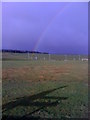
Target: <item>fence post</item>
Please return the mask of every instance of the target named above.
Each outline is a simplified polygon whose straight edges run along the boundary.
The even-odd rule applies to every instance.
[[[49,62],[51,59],[51,55],[49,53]]]
[[[28,53],[28,61],[29,59],[29,51]]]

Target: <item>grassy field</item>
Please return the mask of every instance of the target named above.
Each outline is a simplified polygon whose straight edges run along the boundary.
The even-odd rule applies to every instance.
[[[58,118],[58,119],[79,118],[87,118],[88,116],[88,64],[87,62],[77,61],[39,61],[41,60],[33,61],[13,61],[9,60],[11,61],[3,61],[3,81],[2,88],[3,110],[2,108],[3,114],[3,119],[9,120],[20,119],[26,119],[26,120],[30,119],[37,120],[46,118],[48,119],[52,119]]]

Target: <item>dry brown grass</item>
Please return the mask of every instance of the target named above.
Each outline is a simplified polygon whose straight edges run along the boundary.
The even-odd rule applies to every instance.
[[[67,66],[61,66],[63,67],[57,66],[41,66],[43,67],[37,66],[33,67],[33,70],[31,67],[27,67],[28,66],[24,67],[16,68],[7,69],[3,69],[2,75],[3,77],[3,79],[7,79],[12,80],[14,78],[18,78],[19,80],[19,78],[23,80],[31,80],[29,81],[34,80],[34,81],[37,80],[35,81],[40,80],[47,80],[51,79],[49,80],[55,80],[53,79],[58,80],[59,80],[58,77],[60,78],[61,75],[68,75],[70,73],[70,69],[71,69],[69,65],[69,67]]]

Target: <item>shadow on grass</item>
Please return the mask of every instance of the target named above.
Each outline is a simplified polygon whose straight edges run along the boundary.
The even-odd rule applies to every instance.
[[[32,115],[37,112],[46,107],[50,107],[57,106],[59,103],[60,105],[59,101],[68,99],[68,97],[63,97],[47,96],[47,95],[59,89],[61,89],[66,87],[68,86],[64,86],[57,88],[48,90],[46,91],[41,92],[37,94],[30,96],[25,96],[20,98],[16,98],[16,99],[2,106],[3,112],[4,113],[6,111],[11,110],[16,107],[18,106],[22,106],[24,107],[28,106],[33,107],[37,107],[37,109],[33,111],[28,114],[26,114],[22,117],[16,116],[11,116],[7,115],[5,116],[4,114],[2,120],[17,120],[15,119],[21,120],[19,119],[26,120],[30,120],[28,119],[32,120],[30,119],[35,120],[39,120],[42,118],[38,117],[33,117]],[[44,102],[42,101],[43,99],[44,101]],[[53,102],[50,101],[54,100],[53,101]],[[49,118],[46,119],[49,120]]]

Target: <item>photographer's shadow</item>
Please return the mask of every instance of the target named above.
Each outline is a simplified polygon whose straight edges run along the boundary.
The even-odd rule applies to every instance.
[[[37,112],[44,108],[49,107],[56,106],[61,103],[60,102],[60,101],[68,99],[68,97],[63,97],[47,96],[47,95],[59,89],[61,89],[66,87],[68,86],[61,86],[63,87],[56,88],[41,92],[37,94],[30,96],[25,96],[20,98],[16,98],[16,99],[8,103],[3,105],[2,107],[3,113],[7,111],[11,110],[16,107],[19,106],[26,106],[24,107],[28,106],[32,107],[36,107],[36,110],[33,111],[28,114],[25,114],[25,115],[21,117],[17,116],[11,116],[7,115],[6,117],[4,114],[2,119],[5,120],[9,120],[14,119],[12,120],[20,119],[24,120],[27,119],[27,120],[31,119],[29,120],[34,119],[32,120],[36,119],[38,120],[41,118],[39,117],[33,117],[32,115]]]

